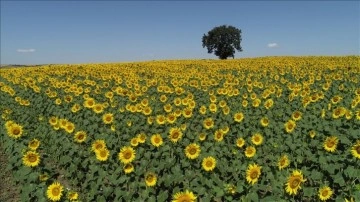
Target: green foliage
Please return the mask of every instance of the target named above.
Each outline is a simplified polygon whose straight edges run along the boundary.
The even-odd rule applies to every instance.
[[[223,25],[221,26],[215,27],[211,30],[209,31],[207,35],[204,34],[202,38],[202,44],[203,48],[207,46],[208,53],[213,53],[221,59],[227,59],[228,57],[232,57],[234,58],[235,51],[242,51],[242,48],[240,44],[242,39],[241,36],[241,30],[237,28],[232,26]]]

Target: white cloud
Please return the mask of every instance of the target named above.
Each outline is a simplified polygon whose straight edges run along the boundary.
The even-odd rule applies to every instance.
[[[23,53],[34,52],[35,52],[35,49],[17,49],[17,52]]]
[[[270,43],[267,45],[269,48],[273,48],[278,47],[278,44],[276,43]]]

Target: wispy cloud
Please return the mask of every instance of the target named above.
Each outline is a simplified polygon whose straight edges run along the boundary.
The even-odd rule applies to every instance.
[[[17,49],[17,52],[24,53],[35,52],[35,49]]]
[[[267,45],[269,48],[273,48],[278,47],[278,44],[276,43],[270,43]]]

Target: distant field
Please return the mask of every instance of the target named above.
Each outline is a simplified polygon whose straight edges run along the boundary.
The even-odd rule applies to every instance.
[[[6,189],[21,201],[96,201],[252,201],[360,201],[360,56],[341,57],[272,57],[232,60],[182,60],[111,64],[45,65],[40,67],[0,68],[0,166],[7,183],[0,186],[1,192]],[[9,200],[9,195],[2,194],[0,200]]]

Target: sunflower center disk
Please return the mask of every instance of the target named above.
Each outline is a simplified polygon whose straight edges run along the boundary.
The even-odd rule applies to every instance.
[[[132,154],[130,154],[132,153],[128,151],[124,153],[124,158],[126,159],[130,159]]]
[[[192,155],[194,155],[196,152],[197,151],[196,148],[190,148],[189,153]]]
[[[30,155],[28,159],[31,163],[36,162],[37,161],[37,157],[34,155]]]
[[[330,141],[327,143],[327,147],[331,148],[332,147],[336,144],[332,141]]]
[[[258,176],[258,172],[257,171],[253,171],[250,175],[251,179],[256,179]]]
[[[14,136],[15,135],[19,135],[20,131],[18,128],[15,128],[13,131]]]
[[[295,187],[299,186],[300,182],[300,179],[294,179],[291,183],[290,185],[292,189],[297,188]]]
[[[60,189],[58,188],[53,188],[52,191],[52,195],[57,196],[59,195],[60,191]]]
[[[106,157],[106,151],[101,151],[100,154],[101,157]]]
[[[358,154],[360,154],[360,146],[357,146],[359,147],[355,147],[357,148],[355,149]]]

